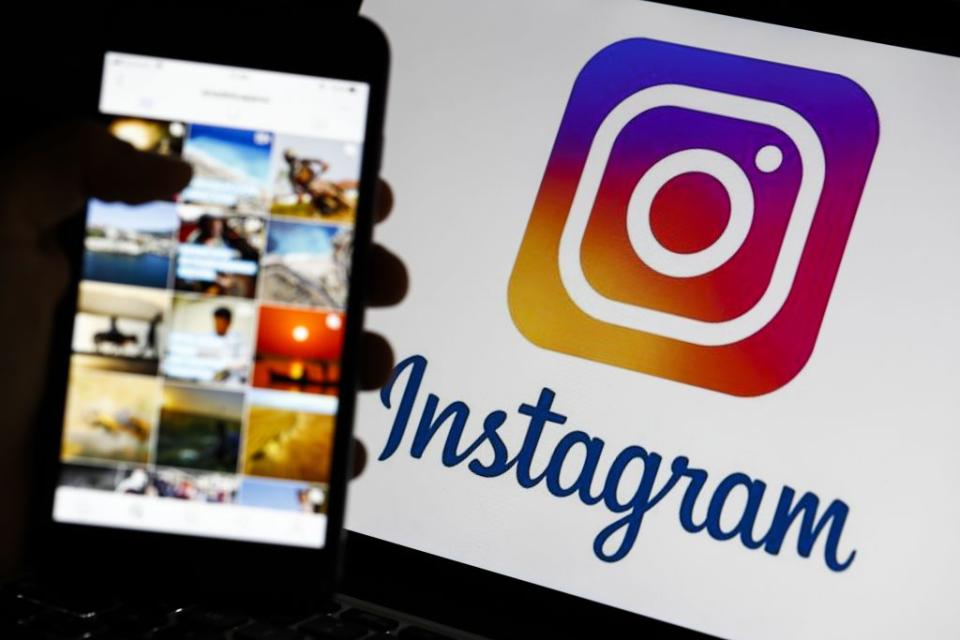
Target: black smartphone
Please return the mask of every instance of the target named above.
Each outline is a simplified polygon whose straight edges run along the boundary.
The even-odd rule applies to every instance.
[[[66,304],[69,320],[60,323],[46,421],[50,442],[41,471],[46,489],[39,509],[44,525],[33,550],[45,578],[145,592],[157,587],[171,593],[253,594],[290,600],[291,593],[319,597],[333,590],[339,564],[346,487],[352,466],[352,428],[362,326],[365,264],[379,164],[389,47],[375,24],[353,15],[324,23],[322,43],[302,33],[278,46],[255,46],[235,29],[243,20],[193,25],[194,38],[121,24],[111,27],[86,66],[90,85],[99,85],[92,108],[113,134],[142,150],[183,158],[194,167],[190,184],[167,200],[138,205],[90,200],[83,229],[75,238],[77,280]]]

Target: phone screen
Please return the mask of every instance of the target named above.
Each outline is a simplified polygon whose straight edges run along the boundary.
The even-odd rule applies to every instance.
[[[110,52],[105,55],[99,108],[113,134],[140,149],[182,158],[194,166],[192,182],[169,200],[137,205],[90,200],[87,211],[82,269],[74,327],[53,518],[58,522],[318,548],[324,544],[350,266],[369,86],[360,82]]]

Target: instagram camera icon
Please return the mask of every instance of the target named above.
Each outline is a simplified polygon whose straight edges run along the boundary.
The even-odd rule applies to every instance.
[[[646,39],[629,39],[607,46],[587,62],[574,83],[508,286],[512,320],[524,336],[541,347],[737,396],[756,396],[781,388],[801,371],[812,352],[878,141],[880,123],[872,100],[859,85],[840,75]]]

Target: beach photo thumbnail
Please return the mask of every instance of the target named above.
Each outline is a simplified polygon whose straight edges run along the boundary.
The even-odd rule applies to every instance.
[[[343,313],[335,311],[317,311],[268,306],[260,307],[253,386],[272,389],[334,395],[338,395],[340,376],[340,359],[342,348],[345,318]]]
[[[179,157],[181,156],[187,129],[185,123],[177,121],[164,121],[131,117],[119,117],[109,122],[108,131],[114,136],[130,144],[138,150],[166,156]]]
[[[160,369],[168,379],[233,387],[241,386],[248,383],[253,355],[254,325],[256,318],[256,306],[252,301],[234,298],[209,298],[177,293],[173,298],[170,326]]]
[[[238,297],[254,297],[259,261],[265,245],[265,220],[259,216],[227,214],[222,209],[200,206],[180,205],[178,211],[180,222],[177,238],[175,286],[177,290],[213,295],[222,295]]]
[[[267,252],[262,263],[259,295],[263,300],[286,304],[319,307],[342,310],[346,304],[349,281],[349,270],[353,236],[352,227],[286,221],[275,219],[270,222],[267,237]]]
[[[88,206],[82,279],[159,288],[167,288],[171,257],[176,243],[175,236],[180,224],[175,203],[158,201],[134,206],[118,203],[107,203],[91,199]]]
[[[161,379],[154,377],[92,370],[76,364],[71,364],[61,449],[62,460],[71,460],[83,458],[148,463],[151,442],[159,416],[161,397]]]
[[[73,362],[91,369],[110,370],[144,374],[157,374],[159,357],[164,345],[165,325],[171,294],[163,290],[90,281],[82,281],[79,288],[78,307],[72,340]]]
[[[331,222],[348,223],[355,221],[358,181],[360,176],[361,150],[358,143],[286,135],[280,134],[274,141],[271,165],[273,180],[273,197],[269,212],[279,215],[318,219]]]
[[[245,477],[241,482],[237,497],[237,504],[248,506],[315,514],[327,512],[327,485],[262,479],[250,477]]]
[[[335,398],[255,389],[249,392],[247,420],[243,445],[243,474],[324,483],[329,482],[332,459],[337,402]]]
[[[159,465],[216,471],[236,471],[238,457],[243,403],[243,393],[204,388],[166,384],[163,389],[163,398],[160,416],[155,461]]]
[[[273,136],[270,132],[245,130],[196,124],[191,124],[181,156],[193,166],[194,173],[192,181],[181,194],[182,202],[222,206],[235,211],[265,214],[269,205],[270,159]]]

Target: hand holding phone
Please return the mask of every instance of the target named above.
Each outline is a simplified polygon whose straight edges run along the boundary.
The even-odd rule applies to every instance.
[[[350,393],[357,369],[344,354],[361,349],[358,263],[350,248],[364,245],[371,221],[384,68],[313,65],[314,74],[298,74],[156,55],[146,46],[108,54],[103,60],[150,64],[127,73],[122,84],[138,82],[146,73],[179,69],[217,71],[212,84],[248,81],[256,88],[267,73],[343,89],[343,101],[367,88],[362,116],[346,107],[340,115],[358,122],[359,140],[326,139],[356,166],[355,176],[333,175],[334,163],[310,149],[273,148],[274,139],[306,143],[324,138],[285,132],[291,123],[250,127],[246,141],[237,139],[249,114],[243,106],[227,127],[216,121],[221,112],[163,120],[140,100],[138,109],[111,109],[113,132],[142,148],[174,156],[187,151],[202,168],[176,200],[124,208],[106,200],[139,200],[123,193],[92,201],[87,220],[77,321],[69,335],[71,372],[63,437],[58,447],[63,463],[57,486],[86,493],[81,509],[54,516],[52,541],[67,532],[93,551],[136,541],[168,558],[174,549],[227,563],[227,547],[263,568],[282,558],[309,560],[318,571],[311,577],[321,583],[338,542],[344,480],[348,469]],[[362,338],[366,358],[362,383],[374,385],[390,365],[389,348],[381,338]],[[70,437],[71,394],[97,398],[73,415],[81,426],[79,439]],[[264,516],[258,529],[241,526],[229,507]],[[267,531],[287,513],[305,517],[285,532]],[[371,252],[372,265],[397,267],[398,261],[383,250]],[[315,340],[339,333],[347,335],[323,354]],[[184,324],[172,328],[174,299],[183,300]],[[394,291],[373,288],[372,300],[389,303],[398,296]],[[205,99],[234,99],[220,87],[197,93]],[[144,525],[144,509],[169,510],[151,525]],[[105,107],[110,66],[105,67],[100,107]],[[150,269],[167,260],[164,283]],[[292,551],[291,546],[324,550],[307,556]],[[104,498],[129,504],[111,513]],[[250,183],[265,163],[259,193]],[[137,393],[149,387],[160,391],[152,401]],[[147,82],[131,92],[155,92],[158,86]],[[187,88],[174,80],[164,98]],[[256,146],[269,146],[269,154],[259,153],[243,154]],[[160,300],[162,308],[150,315],[145,307]],[[402,287],[404,275],[383,280]],[[161,228],[173,221],[169,238]],[[247,341],[237,335],[246,323]],[[168,516],[180,508],[182,521]],[[205,317],[210,327],[195,331]],[[157,412],[149,419],[151,401]]]

